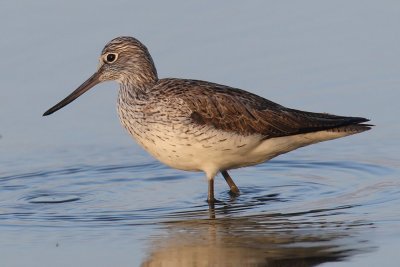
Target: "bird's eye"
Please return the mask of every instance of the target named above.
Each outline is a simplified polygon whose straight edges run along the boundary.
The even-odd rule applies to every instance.
[[[104,56],[104,61],[107,63],[111,63],[115,62],[117,58],[117,54],[113,53],[109,53]]]

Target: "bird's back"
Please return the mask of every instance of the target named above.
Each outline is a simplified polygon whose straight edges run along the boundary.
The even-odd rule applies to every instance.
[[[346,131],[356,133],[370,129],[370,125],[361,124],[370,120],[360,117],[339,116],[325,113],[308,112],[294,109],[290,109],[247,91],[218,84],[198,80],[178,79],[161,79],[154,88],[162,96],[168,98],[181,100],[188,107],[190,114],[187,114],[193,122],[199,125],[209,125],[221,130],[245,135],[258,134],[264,136],[264,138],[271,138],[308,133],[325,130]]]

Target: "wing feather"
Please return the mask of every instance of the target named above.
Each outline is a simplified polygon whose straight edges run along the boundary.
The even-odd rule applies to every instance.
[[[221,130],[235,132],[247,135],[254,134],[259,134],[267,138],[285,136],[318,131],[332,129],[343,126],[360,124],[368,121],[368,119],[357,117],[338,116],[325,113],[320,113],[308,112],[287,108],[264,98],[243,90],[213,83],[195,80],[169,79],[163,79],[168,85],[164,87],[166,94],[172,93],[184,101],[191,111],[190,118],[197,124],[207,124]]]

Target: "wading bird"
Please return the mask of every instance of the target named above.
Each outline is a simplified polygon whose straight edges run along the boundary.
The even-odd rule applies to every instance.
[[[288,108],[249,92],[243,90],[205,81],[173,78],[159,79],[153,60],[147,48],[139,41],[132,37],[119,37],[110,41],[101,52],[99,69],[86,81],[67,97],[44,113],[44,116],[49,115],[68,104],[100,82],[115,80],[120,84],[117,104],[120,121],[134,139],[146,150],[158,160],[173,168],[189,171],[204,171],[208,180],[208,203],[214,203],[214,178],[220,171],[229,186],[232,193],[239,194],[239,190],[230,176],[228,170],[262,163],[282,154],[301,147],[362,132],[370,129],[371,125],[363,124],[367,118],[339,116],[323,113],[307,112]]]

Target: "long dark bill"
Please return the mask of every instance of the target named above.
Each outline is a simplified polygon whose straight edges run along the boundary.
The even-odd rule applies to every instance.
[[[51,114],[62,108],[70,103],[100,82],[99,77],[99,72],[96,72],[87,80],[74,91],[64,99],[44,113],[43,116],[46,116]]]

